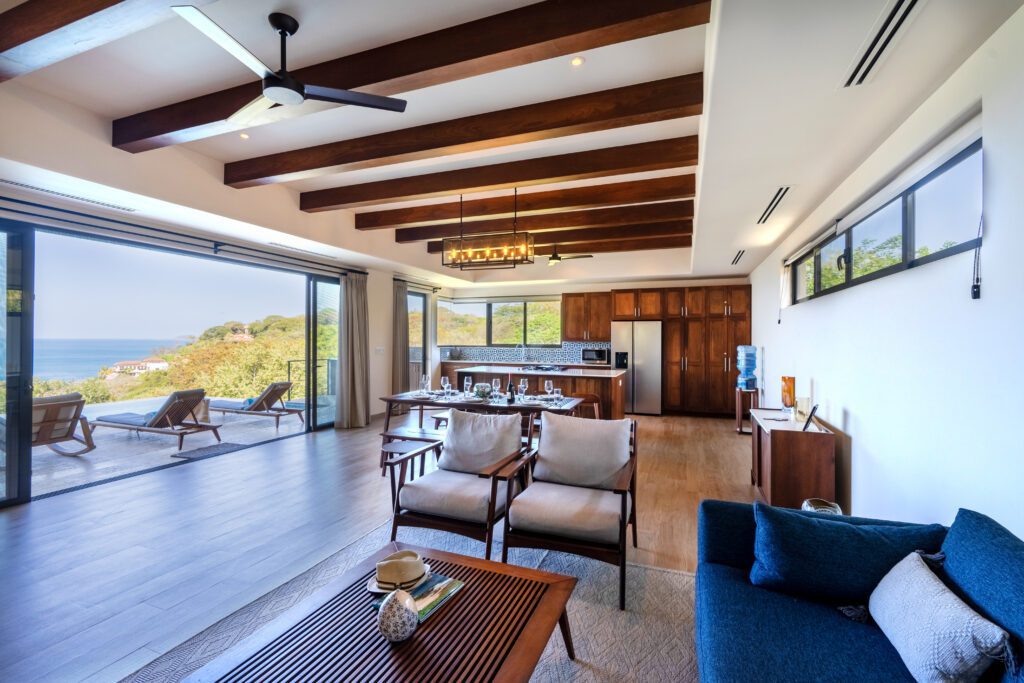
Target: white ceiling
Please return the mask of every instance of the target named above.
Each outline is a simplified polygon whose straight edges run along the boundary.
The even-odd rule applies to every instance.
[[[857,50],[889,0],[715,0],[712,24],[588,51],[583,68],[572,69],[565,56],[403,94],[410,103],[404,114],[307,102],[309,114],[252,127],[247,141],[232,133],[184,145],[185,149],[216,161],[230,161],[705,70],[705,116],[573,136],[484,151],[336,174],[288,184],[299,191],[647,141],[702,132],[694,249],[636,253],[631,262],[652,279],[684,275],[745,275],[1021,4],[1024,0],[926,0],[871,83],[850,90],[839,87]],[[109,120],[252,80],[247,70],[180,19],[174,19],[18,79],[20,83],[81,106]],[[338,0],[218,0],[203,10],[268,64],[277,65],[277,39],[264,18],[271,10],[292,13],[303,25],[289,43],[289,67],[293,69],[528,4],[528,0],[444,0],[424,11],[424,0]],[[515,278],[533,282],[558,277],[598,281],[627,260],[620,255],[600,255],[567,268],[516,269]],[[527,192],[675,174],[674,170],[523,188]],[[780,183],[794,186],[767,226],[754,223]],[[477,275],[479,283],[506,282],[509,273]],[[737,267],[728,265],[739,248],[748,253]],[[445,198],[385,206],[451,201]]]
[[[772,0],[724,0],[716,3],[712,18],[714,48],[707,70],[711,73],[710,97],[705,103],[703,146],[694,241],[693,274],[747,274],[844,179],[998,27],[1022,4],[1022,0],[927,0],[902,33],[873,78],[862,86],[842,88],[857,53],[890,0]],[[766,225],[755,224],[780,185],[793,186]],[[748,251],[737,266],[729,265],[740,248]]]

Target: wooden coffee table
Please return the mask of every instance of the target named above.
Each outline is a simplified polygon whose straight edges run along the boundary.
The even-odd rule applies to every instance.
[[[187,681],[347,680],[430,681],[471,680],[528,681],[555,627],[558,623],[570,658],[575,656],[565,608],[577,580],[572,577],[400,543],[389,544],[188,677]],[[404,548],[419,552],[435,572],[466,582],[463,588],[425,621],[408,641],[391,645],[378,633],[372,601],[377,597],[364,589],[379,559]]]

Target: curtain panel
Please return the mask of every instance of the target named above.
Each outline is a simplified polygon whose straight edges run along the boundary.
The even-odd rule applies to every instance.
[[[408,390],[411,382],[409,356],[408,292],[408,285],[404,282],[396,280],[394,282],[391,386],[392,394],[402,393]],[[403,414],[408,412],[408,407],[403,405],[395,405],[394,414]]]
[[[342,280],[342,315],[339,339],[339,397],[335,422],[336,428],[350,428],[366,426],[369,422],[370,412],[367,275],[362,273],[350,273]]]

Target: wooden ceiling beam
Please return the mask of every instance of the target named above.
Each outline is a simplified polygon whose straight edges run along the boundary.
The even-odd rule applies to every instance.
[[[521,193],[518,197],[518,215],[522,216],[609,206],[694,198],[695,192],[695,176],[688,174],[637,181],[612,183],[538,192]],[[426,205],[355,214],[355,227],[361,230],[413,227],[435,225],[458,220],[460,216],[460,205],[456,202]],[[464,221],[469,222],[484,219],[510,218],[513,214],[513,198],[509,195],[465,201],[462,208]]]
[[[561,245],[583,244],[622,240],[661,239],[692,234],[692,221],[684,220],[674,222],[613,226],[552,231],[533,234],[535,246]],[[443,240],[427,242],[427,253],[438,254],[443,251]]]
[[[384,95],[394,95],[582,51],[708,23],[710,16],[710,0],[548,0],[293,71],[292,75],[301,82]],[[114,120],[112,145],[127,151],[138,152],[201,139],[238,129],[225,119],[261,93],[260,83],[255,81]],[[300,115],[299,107],[280,110],[275,118]]]
[[[181,0],[27,0],[0,14],[0,82],[31,72],[123,37],[175,16],[170,8]],[[190,1],[197,6],[207,4],[213,0]]]
[[[308,179],[350,170],[445,156],[677,118],[700,115],[702,109],[703,93],[702,74],[697,73],[429,124],[227,163],[224,168],[224,184],[238,188]]]
[[[539,232],[577,228],[593,228],[620,225],[669,222],[693,218],[693,200],[676,201],[626,206],[580,211],[521,216],[515,221],[519,231]],[[513,218],[501,219],[427,226],[399,229],[395,231],[395,242],[405,243],[459,236],[461,234],[470,235],[512,230]]]
[[[687,235],[656,239],[643,239],[585,243],[557,246],[560,255],[575,254],[590,254],[620,252],[678,248],[688,248],[692,246],[692,235]],[[549,256],[553,251],[555,245],[536,247],[535,254],[538,256]]]
[[[300,193],[300,209],[313,212],[420,199],[456,194],[485,191],[690,166],[697,165],[698,145],[697,136],[684,137],[573,153],[399,178]]]

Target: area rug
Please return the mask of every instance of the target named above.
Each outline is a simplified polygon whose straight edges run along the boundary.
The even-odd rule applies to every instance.
[[[224,454],[250,447],[249,445],[227,442],[222,442],[216,444],[174,454],[170,457],[191,460],[199,460]]]
[[[560,635],[556,628],[532,677],[532,681],[697,681],[694,629],[694,576],[686,573],[632,565],[627,566],[627,611],[618,610],[618,567],[562,553],[525,549],[512,549],[509,562],[578,577],[579,581],[567,606],[576,652],[576,661],[569,661]],[[181,680],[390,541],[389,522],[164,654],[123,681],[127,682],[169,683]],[[404,528],[399,531],[398,541],[479,557],[484,549],[481,543],[451,534],[424,529]],[[501,557],[501,544],[498,538],[493,557]]]

